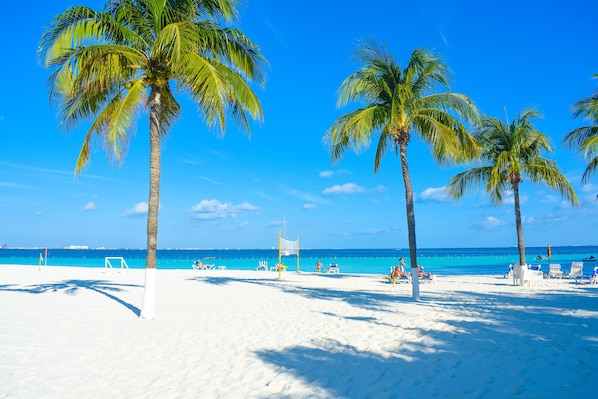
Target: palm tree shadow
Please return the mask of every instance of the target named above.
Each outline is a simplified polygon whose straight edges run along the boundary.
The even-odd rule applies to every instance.
[[[60,282],[25,286],[11,285],[0,285],[0,291],[29,293],[34,294],[43,294],[49,292],[55,292],[62,291],[69,295],[74,295],[81,290],[89,290],[100,294],[118,303],[133,312],[136,316],[140,316],[141,309],[127,302],[114,294],[124,291],[125,288],[138,288],[143,286],[135,284],[120,284],[111,282],[104,280],[80,280],[72,279]]]
[[[474,318],[456,317],[435,328],[413,327],[410,332],[412,337],[426,337],[425,341],[417,339],[398,340],[386,346],[385,353],[356,347],[342,340],[314,340],[310,344],[260,350],[254,352],[261,360],[286,374],[327,392],[333,397],[341,399],[357,397],[425,397],[438,396],[447,387],[461,393],[461,397],[478,397],[488,388],[487,397],[500,397],[495,393],[527,388],[527,381],[537,378],[534,369],[528,365],[541,364],[548,377],[535,397],[561,397],[549,395],[562,389],[562,365],[552,360],[562,352],[562,331],[566,329],[572,336],[585,341],[586,351],[572,355],[576,366],[592,363],[598,344],[592,334],[598,327],[598,293],[589,290],[582,297],[581,311],[571,311],[571,305],[576,304],[580,298],[579,293],[538,294],[533,297],[504,294],[459,292],[449,298],[443,296],[421,303],[423,312],[427,306],[441,307],[451,314],[478,315]],[[487,376],[481,375],[479,381],[474,374],[469,380],[461,378],[482,365],[494,370],[489,380],[484,380]],[[381,324],[375,315],[366,317],[343,316],[349,321]],[[511,378],[505,386],[491,381],[494,375]],[[575,388],[580,397],[585,397],[591,388],[580,386]],[[592,369],[580,371],[582,380],[592,378]],[[513,366],[513,370],[522,371],[521,375],[511,372],[506,365],[527,365],[519,367]],[[419,391],[422,395],[400,396],[411,391]],[[416,379],[405,378],[416,369]],[[546,343],[543,350],[537,350],[539,341]],[[340,314],[322,312],[332,317],[344,317]],[[397,335],[406,329],[397,325]],[[361,308],[364,302],[359,301],[352,304]],[[546,325],[556,325],[555,329],[546,329]],[[486,347],[488,352],[477,350]],[[522,352],[527,358],[522,362]]]

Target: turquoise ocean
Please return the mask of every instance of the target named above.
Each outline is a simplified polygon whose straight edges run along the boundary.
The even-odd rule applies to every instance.
[[[518,261],[518,253],[515,247],[504,248],[428,248],[418,249],[418,263],[425,267],[426,271],[441,275],[503,275],[508,269],[508,265]],[[301,249],[298,264],[296,256],[283,257],[282,263],[291,271],[315,272],[316,263],[319,259],[323,264],[323,270],[331,263],[338,263],[341,273],[372,274],[387,274],[391,266],[398,264],[399,257],[403,257],[409,263],[409,249]],[[14,264],[38,266],[42,257],[41,265],[101,268],[105,267],[105,257],[123,257],[130,269],[145,268],[146,251],[141,249],[69,249],[49,248],[47,258],[45,248],[14,249],[0,248],[0,265]],[[194,261],[201,258],[204,263],[226,266],[226,270],[255,270],[260,261],[267,261],[270,267],[278,264],[278,251],[274,249],[164,249],[157,252],[157,265],[159,269],[191,269]],[[547,247],[526,247],[526,259],[528,264],[540,264],[543,271],[548,271],[548,263],[560,263],[563,270],[568,271],[571,262],[587,260],[594,256],[598,257],[598,246],[557,246],[551,248],[551,259],[547,258]],[[588,272],[593,268],[595,261],[587,261],[584,270]]]

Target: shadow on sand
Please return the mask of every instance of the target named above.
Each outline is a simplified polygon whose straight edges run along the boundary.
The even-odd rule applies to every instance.
[[[598,355],[598,289],[582,288],[573,291],[486,293],[462,291],[424,293],[420,302],[414,303],[410,297],[394,293],[366,292],[349,292],[326,288],[306,288],[287,285],[277,279],[263,280],[218,277],[203,277],[196,280],[211,284],[247,283],[272,286],[291,294],[326,300],[342,301],[364,312],[364,316],[346,315],[322,309],[320,313],[330,318],[332,324],[340,318],[350,323],[378,324],[396,329],[398,339],[373,346],[384,350],[363,350],[340,339],[322,340],[306,338],[309,344],[256,351],[256,356],[274,368],[314,388],[317,397],[352,398],[416,398],[441,397],[462,398],[466,397],[501,398],[509,397],[530,398],[595,397],[593,386],[578,381],[592,381],[598,371],[594,364]],[[454,317],[418,323],[396,317],[397,325],[389,325],[379,312],[397,311],[396,303],[421,307],[422,318],[430,310],[443,312]],[[276,398],[293,397],[280,393]],[[575,378],[571,379],[569,373],[575,369]]]
[[[55,292],[62,291],[69,295],[75,295],[80,290],[89,290],[100,294],[116,302],[130,310],[136,315],[140,316],[140,309],[133,305],[119,298],[116,294],[123,291],[126,288],[137,288],[143,286],[132,284],[120,284],[102,280],[77,280],[73,279],[60,282],[25,286],[9,285],[0,285],[0,291],[17,292],[36,294],[43,294],[49,292]]]

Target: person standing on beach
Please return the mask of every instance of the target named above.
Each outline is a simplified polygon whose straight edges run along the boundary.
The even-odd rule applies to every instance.
[[[317,273],[320,273],[321,271],[322,264],[320,260],[318,260],[316,264],[316,269]]]

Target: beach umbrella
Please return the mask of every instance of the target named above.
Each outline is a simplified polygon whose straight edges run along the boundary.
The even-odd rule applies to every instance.
[[[551,255],[551,248],[550,244],[548,244],[547,249],[547,255],[550,261]]]

